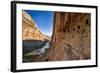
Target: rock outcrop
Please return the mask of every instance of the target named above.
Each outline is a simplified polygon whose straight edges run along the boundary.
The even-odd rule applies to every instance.
[[[91,29],[90,30],[91,25],[91,20],[90,22],[91,17],[89,16],[92,16],[88,13],[71,13],[59,12],[55,12],[54,17],[54,26],[53,35],[51,41],[51,47],[47,53],[46,55],[47,55],[45,59],[45,60],[52,61],[70,60],[79,60],[90,59],[91,57],[91,49],[90,45],[91,47],[90,43],[91,37],[90,38],[91,34],[90,35]]]
[[[23,33],[22,32],[23,35],[23,40],[39,40],[43,41],[47,39],[48,40],[49,40],[39,29],[36,24],[32,18],[27,12],[23,11],[22,14],[22,21],[23,25],[22,23],[23,29],[22,27],[23,31],[22,29]]]

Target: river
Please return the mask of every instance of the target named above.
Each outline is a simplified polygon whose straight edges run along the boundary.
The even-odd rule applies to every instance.
[[[50,46],[48,41],[43,47],[35,50],[24,55],[26,56],[35,55],[39,55],[45,52],[47,48],[48,49]]]

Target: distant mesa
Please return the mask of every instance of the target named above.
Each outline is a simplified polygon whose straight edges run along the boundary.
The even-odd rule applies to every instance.
[[[37,26],[37,25],[30,15],[26,12],[23,10],[22,13],[22,22],[23,28],[22,26],[23,33],[22,31],[23,37],[22,36],[23,40],[39,40],[43,41],[46,40],[50,40],[50,38],[49,38],[43,34]]]

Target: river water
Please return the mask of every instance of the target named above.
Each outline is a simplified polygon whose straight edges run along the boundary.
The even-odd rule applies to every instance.
[[[35,55],[39,55],[45,52],[47,48],[48,49],[50,46],[48,41],[42,48],[38,49],[35,50],[24,55],[26,56]]]

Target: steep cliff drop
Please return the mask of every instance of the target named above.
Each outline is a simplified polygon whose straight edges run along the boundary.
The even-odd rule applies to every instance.
[[[91,41],[90,42],[91,38],[90,37],[91,33],[90,35],[91,30],[90,29],[91,25],[90,21],[91,23],[90,18],[91,20],[90,15],[89,13],[71,13],[59,12],[55,12],[54,17],[54,27],[53,34],[51,42],[51,47],[47,53],[47,55],[45,59],[49,61],[54,61],[69,60],[79,60],[90,59],[91,57],[91,52],[90,54],[91,50],[90,43]]]

